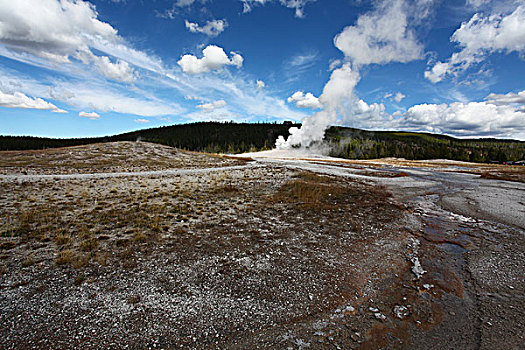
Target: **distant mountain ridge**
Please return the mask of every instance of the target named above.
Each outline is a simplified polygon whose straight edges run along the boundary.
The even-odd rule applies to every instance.
[[[327,130],[324,142],[330,146],[330,155],[350,159],[369,159],[385,157],[397,157],[409,159],[448,159],[478,162],[503,162],[516,161],[525,158],[525,141],[494,139],[459,139],[444,135],[424,133],[388,131],[369,131],[345,127],[333,127]],[[106,137],[61,139],[24,136],[0,136],[0,150],[31,150],[82,145],[102,142],[125,141],[147,141],[193,151],[220,153],[241,153],[272,149],[278,136],[282,135],[288,138],[290,126],[300,127],[300,124],[288,122],[282,124],[272,123],[245,123],[197,122],[197,123],[174,125],[140,130]]]

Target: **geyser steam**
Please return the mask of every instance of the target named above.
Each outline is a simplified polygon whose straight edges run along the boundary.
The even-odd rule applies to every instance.
[[[290,136],[286,141],[283,136],[279,136],[276,142],[277,149],[288,149],[298,146],[308,146],[315,142],[323,139],[325,131],[330,125],[336,122],[338,111],[342,108],[348,107],[345,102],[351,101],[353,96],[353,91],[360,78],[359,73],[351,68],[350,63],[347,63],[332,72],[330,79],[323,89],[323,94],[318,98],[323,106],[323,110],[303,119],[301,128],[294,127],[290,128]]]
[[[431,13],[430,8],[434,5],[434,0],[384,0],[377,3],[377,7],[371,12],[360,16],[357,20],[355,25],[346,27],[334,39],[334,44],[345,56],[345,63],[333,71],[319,99],[323,107],[321,111],[303,119],[301,128],[290,128],[290,137],[286,140],[281,135],[276,142],[276,148],[281,149],[289,149],[295,147],[308,147],[315,142],[322,141],[326,129],[341,117],[349,119],[358,115],[366,117],[380,116],[384,115],[384,105],[376,103],[369,105],[354,94],[354,90],[360,79],[359,68],[371,64],[385,64],[393,62],[408,62],[422,57],[423,48],[416,38],[415,32],[409,27],[408,22],[417,25]]]

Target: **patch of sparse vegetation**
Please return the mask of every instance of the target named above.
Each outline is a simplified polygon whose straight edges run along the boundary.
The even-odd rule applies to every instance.
[[[59,265],[68,265],[76,269],[84,267],[89,264],[89,256],[82,254],[71,249],[65,249],[60,251],[55,262]]]
[[[296,175],[296,179],[290,181],[280,188],[280,189],[273,197],[274,201],[290,203],[306,208],[320,210],[333,207],[337,198],[341,197],[345,192],[345,188],[338,183],[332,183],[328,177],[306,172],[302,172]]]
[[[5,241],[0,243],[0,250],[8,250],[12,249],[17,246],[16,242],[10,241]]]
[[[138,295],[131,295],[127,297],[127,301],[128,303],[133,305],[139,303],[141,301],[141,297]]]
[[[31,266],[36,262],[31,254],[28,254],[24,260],[22,262],[22,267],[27,267]]]
[[[505,169],[501,169],[498,171],[483,171],[480,177],[484,179],[502,180],[507,181],[520,182],[525,183],[525,167],[521,166],[519,167],[514,167]]]
[[[80,274],[76,276],[75,275],[74,281],[74,285],[76,286],[80,286],[86,279],[85,275],[84,274]]]

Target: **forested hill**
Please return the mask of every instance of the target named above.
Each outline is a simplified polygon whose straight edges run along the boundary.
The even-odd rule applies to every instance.
[[[252,151],[271,149],[279,135],[289,136],[289,127],[301,125],[288,122],[282,124],[272,123],[244,123],[198,122],[196,123],[175,125],[141,130],[112,136],[91,138],[54,139],[54,138],[0,136],[0,150],[23,150],[53,148],[82,145],[102,142],[125,141],[148,141],[193,151],[197,151],[221,153],[240,153]]]
[[[447,159],[476,162],[502,162],[516,161],[525,159],[525,141],[498,139],[458,139],[450,136],[424,133],[381,131],[375,132],[343,127],[331,127],[326,133],[325,138],[331,145],[331,156],[352,159],[370,159],[388,157],[396,157],[410,159]]]
[[[326,133],[325,140],[331,147],[331,155],[343,158],[358,159],[369,159],[385,157],[397,157],[409,159],[449,159],[478,162],[498,162],[515,161],[525,159],[525,141],[490,139],[457,139],[449,136],[421,133],[381,131],[375,132],[343,127],[332,127]],[[0,150],[12,150],[39,149],[71,146],[102,142],[121,141],[135,141],[139,140],[158,143],[188,150],[221,153],[239,153],[271,149],[279,135],[288,136],[290,126],[301,126],[288,122],[283,124],[267,123],[254,124],[243,123],[197,122],[199,123],[177,125],[141,130],[112,136],[95,138],[60,139],[25,137],[0,136]]]

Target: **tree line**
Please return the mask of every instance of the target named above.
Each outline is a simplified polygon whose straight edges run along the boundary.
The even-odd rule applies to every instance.
[[[375,132],[343,127],[332,127],[327,130],[324,142],[329,145],[331,150],[330,155],[348,159],[370,159],[386,157],[396,157],[410,159],[446,159],[476,162],[505,162],[525,159],[525,141],[490,139],[459,139],[443,135],[421,133],[382,131]],[[125,141],[148,141],[187,150],[216,153],[241,153],[272,149],[278,136],[282,135],[288,138],[290,126],[300,127],[300,124],[290,122],[278,123],[197,122],[196,123],[176,125],[140,130],[107,137],[61,139],[20,136],[0,136],[0,150],[20,150],[41,149],[82,145],[102,142]]]
[[[474,162],[500,162],[511,162],[525,159],[525,142],[513,140],[491,139],[459,139],[443,135],[421,133],[380,131],[374,132],[342,127],[331,127],[324,138],[329,142],[332,156],[350,159],[371,159],[387,157],[395,157],[413,160],[432,159],[445,159]]]

